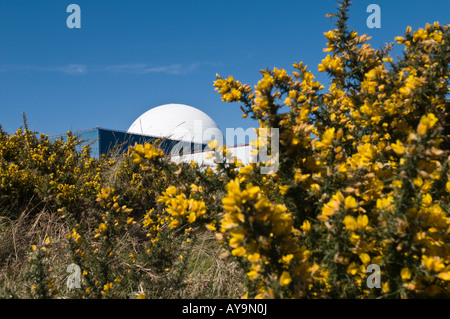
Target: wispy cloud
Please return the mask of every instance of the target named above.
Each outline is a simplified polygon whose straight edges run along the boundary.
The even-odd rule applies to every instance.
[[[121,64],[102,66],[90,66],[79,64],[70,64],[65,66],[55,67],[47,67],[27,65],[14,65],[0,66],[0,72],[12,71],[17,70],[21,71],[48,72],[62,73],[70,75],[81,75],[89,73],[113,73],[144,74],[160,73],[176,75],[188,74],[193,72],[202,67],[219,67],[225,65],[217,62],[194,62],[189,64],[172,64],[155,66],[145,63]]]
[[[70,65],[57,68],[54,68],[53,71],[65,73],[70,74],[85,74],[87,71],[87,66],[85,65],[72,64]]]
[[[66,66],[56,67],[45,67],[41,66],[23,65],[14,65],[0,66],[0,72],[14,71],[15,70],[21,71],[44,72],[53,72],[69,74],[73,75],[80,74],[85,74],[87,71],[87,66],[78,64],[71,64]]]
[[[202,67],[216,67],[223,66],[223,63],[213,62],[195,62],[188,64],[174,64],[158,66],[153,66],[145,63],[133,64],[112,65],[104,68],[103,71],[106,71],[119,73],[123,72],[124,73],[147,74],[154,73],[162,73],[178,75],[183,74],[187,74],[192,72]]]
[[[139,64],[132,64],[112,65],[101,68],[99,71],[111,72],[116,73],[127,73],[142,74],[157,73],[180,74],[184,73],[184,67],[180,64],[175,64],[159,66],[150,66],[144,63]]]

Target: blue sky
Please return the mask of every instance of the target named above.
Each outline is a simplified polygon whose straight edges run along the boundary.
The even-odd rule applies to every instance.
[[[22,110],[26,113],[31,129],[51,135],[98,126],[125,131],[137,117],[152,107],[168,103],[181,103],[199,108],[212,117],[223,131],[228,127],[254,127],[258,124],[250,119],[242,119],[239,105],[222,102],[213,85],[216,73],[226,76],[233,75],[235,79],[253,86],[260,78],[259,69],[282,67],[292,72],[292,63],[302,61],[310,67],[320,81],[326,81],[325,76],[317,71],[317,66],[326,55],[322,50],[326,42],[323,33],[334,27],[326,13],[335,12],[337,6],[335,0],[301,1],[233,0],[221,1],[211,0],[207,1],[99,0],[0,0],[0,125],[10,134],[22,125]],[[450,1],[446,0],[355,0],[350,13],[350,27],[360,33],[372,35],[371,45],[378,47],[402,34],[409,24],[414,30],[436,20],[445,25],[450,23]],[[66,7],[73,2],[81,7],[81,29],[68,29]],[[381,6],[381,29],[369,29],[366,24],[368,5],[373,3]]]

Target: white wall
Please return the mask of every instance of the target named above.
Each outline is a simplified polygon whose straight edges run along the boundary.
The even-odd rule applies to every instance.
[[[175,162],[180,162],[180,161],[189,163],[191,160],[198,163],[200,165],[202,164],[215,167],[213,166],[217,165],[214,162],[214,158],[206,159],[207,155],[212,151],[205,151],[201,152],[197,152],[180,156],[171,156],[171,160]],[[231,151],[233,156],[235,156],[242,161],[243,164],[246,165],[251,162],[255,162],[256,161],[255,157],[252,157],[250,153],[252,146],[248,145],[241,145],[243,146],[227,147],[227,149]]]

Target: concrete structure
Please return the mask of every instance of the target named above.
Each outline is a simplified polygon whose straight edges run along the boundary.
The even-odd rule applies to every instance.
[[[214,166],[214,160],[206,158],[210,151],[206,143],[214,139],[218,140],[219,145],[223,144],[224,139],[223,134],[213,119],[199,109],[190,106],[179,104],[165,104],[151,109],[139,116],[132,124],[127,132],[102,128],[95,128],[73,132],[73,134],[80,137],[83,142],[80,146],[91,144],[92,154],[95,157],[112,152],[125,152],[129,146],[138,143],[153,143],[157,140],[162,141],[161,146],[166,155],[171,157],[171,160],[178,162],[183,161],[188,162],[192,160],[200,164],[210,165]],[[250,156],[250,146],[246,144],[226,146],[229,150],[245,164],[255,159]],[[65,139],[66,135],[51,136],[52,139],[60,138]]]
[[[207,144],[210,140],[217,139],[223,139],[223,134],[213,119],[199,109],[189,106],[181,104],[166,104],[150,109],[135,120],[128,130],[128,133],[138,134],[158,137],[201,144]]]

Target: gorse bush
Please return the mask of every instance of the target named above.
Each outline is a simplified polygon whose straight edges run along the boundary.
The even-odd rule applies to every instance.
[[[280,128],[280,169],[257,187],[231,180],[228,185],[229,195],[223,200],[225,213],[222,222],[222,232],[232,237],[229,242],[234,254],[251,261],[248,275],[259,281],[264,296],[373,297],[410,297],[446,295],[449,291],[449,191],[449,77],[450,45],[449,27],[435,23],[413,33],[409,26],[404,37],[397,37],[396,41],[404,46],[404,55],[396,61],[389,55],[390,47],[375,51],[367,42],[368,37],[349,30],[346,23],[349,1],[343,1],[337,14],[329,15],[336,20],[336,28],[326,33],[328,54],[318,67],[319,72],[325,72],[331,77],[331,84],[327,92],[302,63],[295,63],[292,77],[283,69],[266,70],[254,89],[233,79],[218,78],[215,84],[224,101],[242,103],[244,112],[259,121],[261,127]],[[368,264],[375,264],[381,267],[381,289],[370,289],[366,283]],[[268,230],[270,236],[261,232],[254,220],[266,222],[274,229],[278,225],[299,225],[280,238],[276,232]],[[281,216],[277,221],[271,218],[274,208],[265,210],[261,205],[271,198],[277,199]],[[284,192],[280,202],[273,191],[264,191],[264,183],[276,183]],[[287,247],[293,251],[280,257],[270,253]],[[254,256],[255,247],[265,243],[268,251]],[[229,214],[234,211],[234,227],[228,227]],[[275,289],[274,280],[278,280],[283,289]],[[243,203],[251,213],[244,213],[240,207]],[[285,260],[284,268],[273,266]],[[250,238],[259,238],[254,245]],[[281,114],[287,105],[290,110]],[[238,196],[247,190],[249,195]]]
[[[66,207],[76,212],[81,210],[84,202],[96,197],[100,187],[102,165],[107,167],[107,162],[99,162],[90,157],[90,147],[83,147],[81,152],[76,151],[77,146],[82,142],[69,132],[65,141],[61,138],[51,142],[48,136],[42,134],[38,137],[28,129],[25,121],[25,128],[18,130],[15,134],[10,136],[0,129],[0,204],[3,209],[7,209],[12,218],[18,217],[21,209],[25,206],[33,207],[33,211],[38,211],[45,207],[55,209],[62,207]]]
[[[217,162],[215,170],[195,163],[172,163],[156,145],[134,145],[122,156],[91,159],[88,146],[77,152],[78,139],[69,134],[66,142],[36,136],[25,127],[12,136],[0,131],[0,212],[3,216],[0,231],[4,234],[18,225],[30,234],[23,239],[28,245],[20,249],[5,248],[3,268],[5,274],[22,259],[28,275],[16,274],[28,289],[15,291],[10,282],[0,286],[3,296],[19,296],[68,298],[184,298],[188,297],[225,298],[389,298],[447,297],[450,293],[450,159],[449,95],[450,27],[435,23],[413,32],[409,26],[404,36],[395,38],[397,44],[403,46],[403,55],[394,59],[391,54],[394,43],[376,51],[368,44],[369,37],[350,30],[347,25],[349,1],[340,1],[338,13],[327,15],[335,20],[336,28],[325,33],[327,55],[317,67],[331,78],[331,85],[326,89],[303,63],[295,63],[292,76],[284,69],[262,70],[262,78],[253,88],[232,78],[217,76],[214,86],[224,101],[239,103],[245,115],[258,120],[260,129],[279,129],[278,170],[265,175],[260,171],[274,163],[261,161],[245,166],[215,141],[208,143]],[[81,268],[81,288],[68,289],[65,284],[67,267],[73,262]],[[57,234],[40,231],[39,219],[45,212],[60,226]],[[270,144],[271,130],[257,130],[258,136],[253,145]],[[23,219],[27,219],[33,227],[24,225]]]

